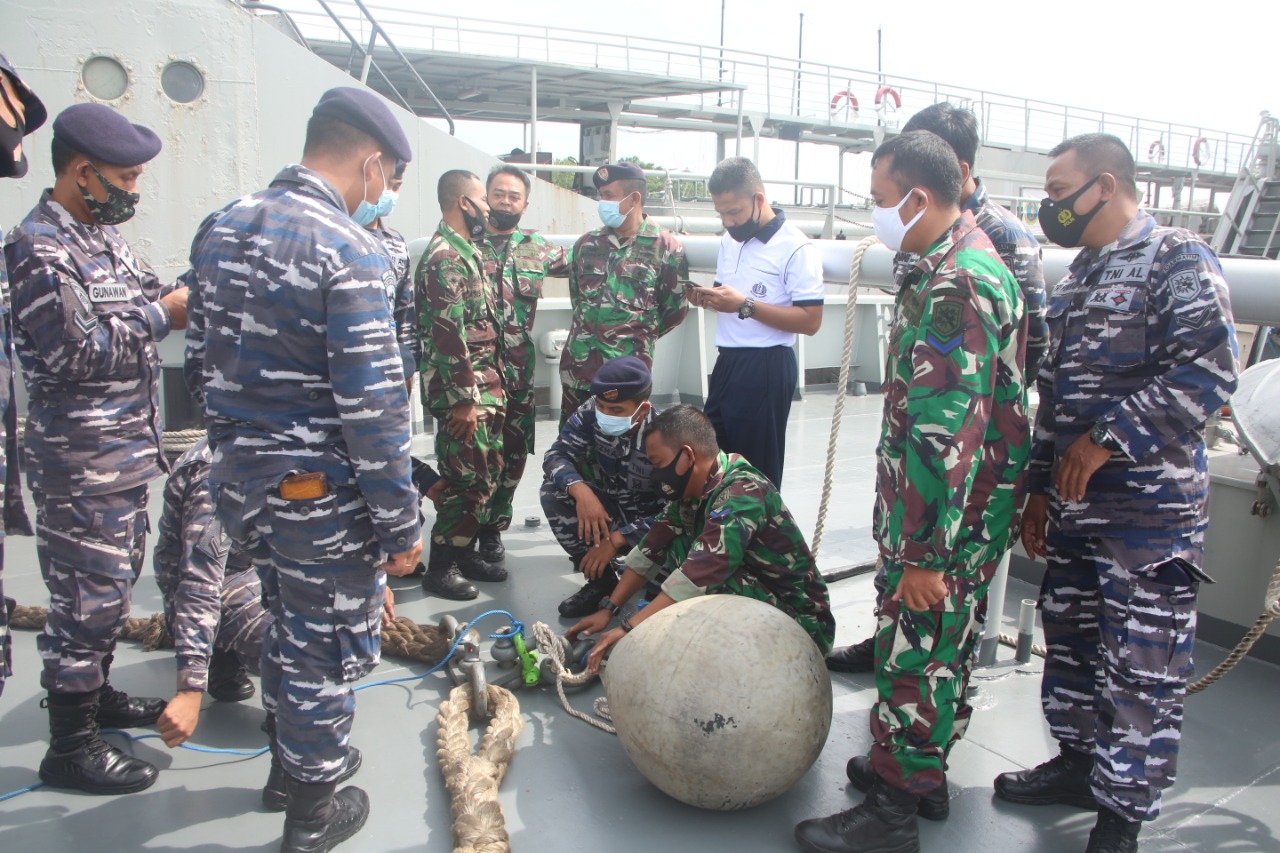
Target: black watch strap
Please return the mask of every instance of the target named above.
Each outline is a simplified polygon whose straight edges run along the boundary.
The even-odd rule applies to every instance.
[[[622,609],[621,605],[614,604],[608,596],[602,598],[598,606],[598,609],[608,610],[612,616],[616,616]]]

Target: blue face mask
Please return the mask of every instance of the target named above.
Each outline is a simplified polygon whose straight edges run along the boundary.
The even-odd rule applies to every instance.
[[[363,197],[357,208],[351,215],[353,220],[362,227],[366,227],[378,219],[380,205],[371,203]],[[363,172],[369,161],[380,156],[376,153],[366,159],[362,167]],[[385,187],[386,181],[381,164],[380,157],[378,163]],[[364,180],[364,193],[367,197],[367,176]]]
[[[598,215],[604,225],[611,228],[616,228],[622,225],[626,220],[628,214],[623,214],[620,210],[620,206],[621,202],[600,200],[598,203]]]
[[[398,193],[390,190],[385,190],[382,195],[376,207],[377,217],[381,218],[389,216],[394,209],[398,198]]]
[[[625,416],[609,415],[597,410],[596,415],[596,421],[599,428],[605,435],[616,437],[622,436],[631,430],[635,425],[634,421],[635,415]]]

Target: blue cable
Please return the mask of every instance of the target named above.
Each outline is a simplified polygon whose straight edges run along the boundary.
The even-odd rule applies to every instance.
[[[383,680],[359,686],[352,690],[356,692],[373,687],[399,683],[420,679],[437,671],[451,659],[457,647],[465,635],[465,631],[460,631],[442,660],[422,674]],[[484,612],[465,624],[468,629],[490,615],[505,615],[510,621],[511,631],[507,634],[488,634],[489,638],[496,639],[518,633],[523,633],[524,625],[509,612],[500,608]],[[202,753],[233,755],[255,757],[269,751],[269,747],[252,750],[231,749],[207,747],[183,743],[180,748]],[[121,735],[130,741],[162,738],[159,734],[133,735],[126,731],[118,729],[102,729],[100,733]],[[44,782],[38,782],[32,785],[1,795],[0,803],[28,792],[44,787]]]

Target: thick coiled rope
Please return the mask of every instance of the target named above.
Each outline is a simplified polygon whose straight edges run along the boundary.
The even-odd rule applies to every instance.
[[[1224,661],[1207,674],[1189,685],[1187,689],[1188,694],[1198,693],[1222,678],[1244,658],[1273,621],[1280,617],[1280,561],[1277,561],[1266,592],[1265,607],[1253,626],[1245,635]]]
[[[469,734],[473,703],[470,684],[454,687],[446,701],[442,702],[438,715],[437,756],[446,785],[451,795],[452,833],[455,853],[510,853],[510,843],[497,793],[515,749],[515,742],[524,725],[517,700],[510,691],[493,685],[487,686],[486,697],[492,716],[473,755]]]
[[[852,357],[861,263],[866,252],[872,246],[879,242],[873,235],[862,239],[857,246],[852,257],[849,279],[849,292],[845,318],[841,360],[838,374],[836,402],[833,414],[821,497],[815,529],[811,544],[811,550],[816,560],[819,553],[832,487],[839,435],[847,389]]]

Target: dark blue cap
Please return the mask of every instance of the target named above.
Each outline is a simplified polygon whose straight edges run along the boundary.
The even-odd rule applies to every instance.
[[[161,151],[162,143],[156,133],[146,127],[131,123],[125,116],[102,103],[77,103],[63,110],[53,121],[54,138],[75,151],[97,160],[117,166],[128,167],[135,166],[153,159]]]
[[[397,159],[406,163],[412,160],[412,148],[399,122],[390,109],[379,96],[368,90],[349,87],[340,87],[329,90],[323,94],[313,111],[313,116],[327,116],[343,122],[373,137],[385,147],[384,153],[393,155]]]
[[[610,403],[632,400],[647,394],[651,388],[652,380],[650,368],[643,360],[635,356],[624,356],[607,361],[597,370],[590,387],[593,396]]]
[[[24,135],[28,134],[42,126],[47,119],[47,110],[41,101],[21,79],[12,65],[4,55],[0,53],[0,71],[6,72],[13,82],[23,104],[24,114]]]
[[[621,180],[645,180],[645,176],[642,170],[633,163],[624,162],[620,163],[610,164],[599,167],[593,175],[594,186],[598,189],[610,183]]]

